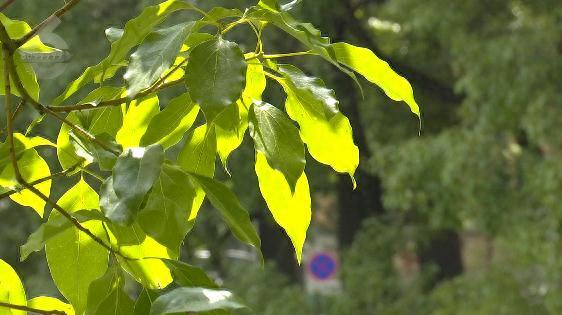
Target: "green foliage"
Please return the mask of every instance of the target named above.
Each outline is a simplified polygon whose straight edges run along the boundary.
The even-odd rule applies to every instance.
[[[261,192],[276,222],[285,230],[292,242],[299,263],[311,218],[310,188],[305,171],[307,147],[313,158],[337,171],[353,176],[359,164],[359,152],[353,141],[351,125],[339,108],[336,96],[320,79],[309,77],[292,65],[277,65],[274,59],[302,55],[318,55],[356,80],[351,68],[383,88],[392,99],[405,101],[419,117],[410,85],[368,50],[345,44],[333,44],[310,24],[299,22],[288,12],[295,3],[280,5],[275,1],[263,1],[245,11],[218,7],[205,11],[186,1],[170,0],[146,8],[121,29],[111,28],[105,32],[111,46],[108,56],[99,63],[86,69],[48,106],[39,99],[39,86],[33,69],[24,57],[27,53],[46,54],[55,51],[42,43],[37,35],[44,23],[32,29],[25,23],[0,15],[1,75],[7,121],[5,142],[0,145],[0,193],[21,205],[33,208],[42,218],[47,204],[51,210],[48,220],[41,225],[21,248],[22,260],[45,247],[47,261],[54,283],[70,305],[56,299],[40,297],[27,302],[20,280],[12,269],[2,261],[0,296],[0,314],[20,314],[17,309],[69,314],[118,314],[159,315],[182,312],[226,312],[244,307],[232,293],[222,290],[202,270],[179,261],[180,247],[196,220],[204,199],[208,199],[235,236],[261,253],[261,241],[248,213],[230,187],[214,178],[217,154],[228,173],[228,157],[241,146],[248,128],[253,141],[256,173]],[[307,52],[267,55],[264,51],[263,30],[270,23],[304,44]],[[14,130],[15,98],[41,114],[21,135]],[[266,77],[279,84],[288,95],[285,110],[262,101],[262,95],[268,83]],[[56,145],[45,138],[28,136],[46,116],[61,122]],[[79,178],[68,190],[61,186],[62,196],[56,202],[50,188],[60,177]],[[39,147],[56,147],[61,171],[48,164]],[[143,289],[136,302],[125,292],[126,273]],[[231,31],[241,25],[249,26],[250,34],[240,40],[230,39]],[[55,15],[61,18],[81,1],[70,0]],[[72,100],[83,93],[88,95],[76,104]],[[245,50],[254,40],[258,43],[253,51]],[[368,72],[374,64],[377,73]],[[124,72],[122,80],[115,76]]]

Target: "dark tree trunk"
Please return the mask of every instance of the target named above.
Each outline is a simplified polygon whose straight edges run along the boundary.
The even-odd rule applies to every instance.
[[[461,240],[457,232],[453,230],[446,230],[435,233],[427,247],[421,249],[418,254],[422,267],[437,267],[436,273],[429,284],[428,290],[430,289],[438,283],[444,280],[450,279],[462,273],[463,271],[462,255],[461,250]]]

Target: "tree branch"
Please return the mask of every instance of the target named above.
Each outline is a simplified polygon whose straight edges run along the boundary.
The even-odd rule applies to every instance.
[[[16,305],[8,303],[0,302],[0,307],[8,308],[9,309],[20,310],[22,311],[35,313],[43,315],[67,315],[67,313],[63,311],[55,310],[44,310],[32,308],[26,306],[20,305]]]
[[[77,4],[81,1],[79,0],[71,0],[66,3],[63,7],[56,11],[35,27],[29,32],[21,38],[15,41],[16,47],[20,47],[23,45],[35,36],[47,26],[54,20],[61,17],[73,8]]]

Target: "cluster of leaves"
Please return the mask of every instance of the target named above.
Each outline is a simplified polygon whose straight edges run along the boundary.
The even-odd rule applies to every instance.
[[[38,81],[27,59],[37,54],[50,54],[56,50],[43,44],[37,34],[53,20],[62,16],[81,1],[72,0],[36,27],[0,15],[0,39],[2,43],[0,93],[5,94],[6,141],[0,145],[0,196],[32,208],[43,218],[46,205],[53,209],[46,221],[21,248],[21,260],[44,248],[53,280],[70,305],[46,297],[27,301],[20,280],[11,268],[2,262],[0,293],[0,311],[15,315],[20,310],[51,314],[161,314],[235,309],[243,307],[229,292],[223,291],[201,270],[179,261],[179,248],[193,226],[205,197],[215,207],[236,237],[260,251],[260,239],[246,211],[228,186],[214,179],[217,154],[228,174],[228,158],[241,144],[248,129],[255,146],[255,168],[261,192],[275,220],[287,233],[293,244],[299,262],[311,216],[310,192],[305,170],[305,147],[314,159],[352,177],[359,163],[359,152],[353,141],[351,124],[339,110],[337,97],[320,79],[309,76],[294,66],[276,63],[276,59],[301,55],[313,55],[321,57],[356,80],[355,71],[381,88],[393,100],[406,102],[415,114],[420,115],[410,84],[370,50],[345,43],[332,43],[310,24],[298,22],[288,13],[293,4],[281,5],[274,0],[262,1],[244,11],[217,7],[205,12],[187,1],[171,0],[146,8],[122,29],[110,28],[105,32],[112,46],[109,55],[98,64],[88,68],[49,106],[40,102]],[[266,25],[272,25],[295,38],[307,49],[303,53],[265,54],[261,34]],[[31,106],[43,115],[22,134],[14,131],[13,120],[18,111],[12,108],[13,96],[20,100],[19,106]],[[225,38],[231,29],[246,24],[256,36],[256,50],[245,53],[239,44]],[[41,136],[28,136],[44,116],[55,118],[63,124],[55,143]],[[284,111],[261,100],[269,79],[278,84],[287,94]],[[56,177],[77,177],[77,182],[56,202],[50,197],[51,186]],[[201,15],[200,19],[160,28],[171,14],[194,10]],[[39,146],[55,148],[62,170],[54,174],[38,151]],[[124,270],[144,288],[136,303],[123,290]],[[181,92],[161,109],[158,93],[175,88]],[[67,105],[75,94],[94,84],[100,85],[79,102]],[[123,82],[115,78],[123,72]],[[179,154],[174,156],[172,148],[178,148]]]

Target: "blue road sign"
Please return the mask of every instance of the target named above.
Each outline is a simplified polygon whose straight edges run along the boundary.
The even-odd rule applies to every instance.
[[[319,253],[314,255],[310,261],[308,267],[310,274],[316,279],[322,281],[328,280],[334,277],[337,271],[338,263],[334,256],[328,253]]]

